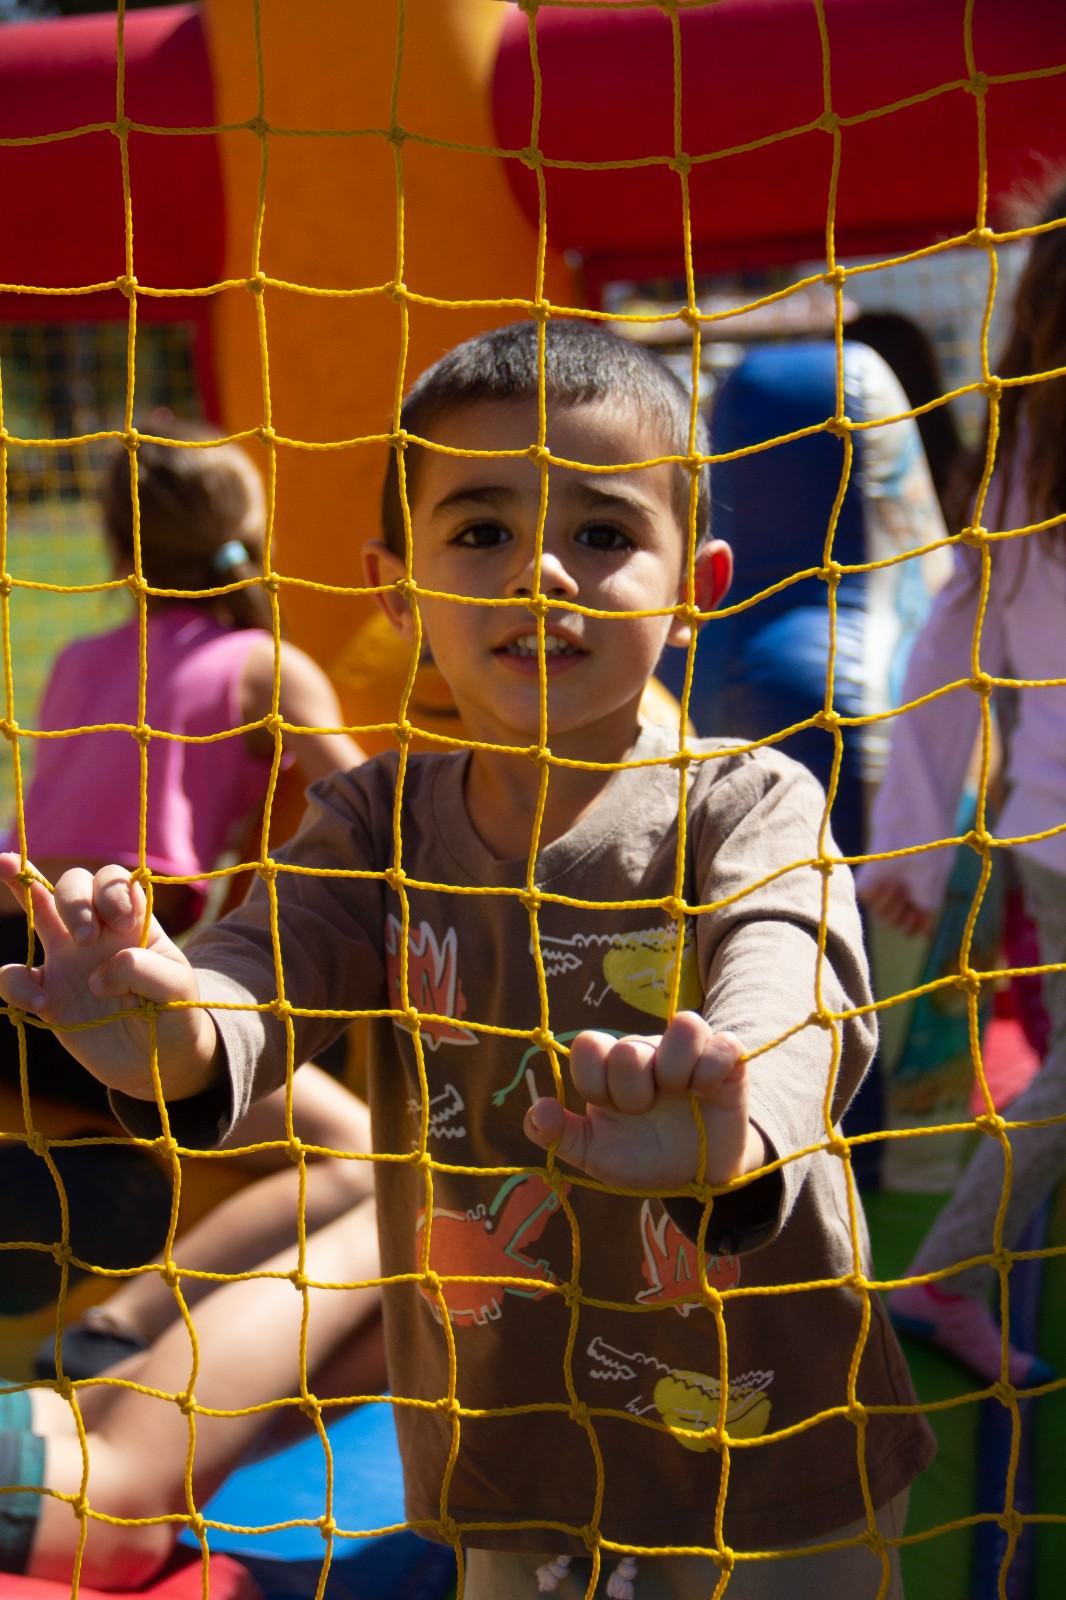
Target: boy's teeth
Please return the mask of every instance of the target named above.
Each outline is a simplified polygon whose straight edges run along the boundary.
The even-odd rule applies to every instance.
[[[537,634],[530,634],[514,640],[508,647],[511,652],[521,655],[535,656],[537,652]],[[545,635],[545,655],[564,653],[574,653],[574,647],[561,637],[550,635]]]

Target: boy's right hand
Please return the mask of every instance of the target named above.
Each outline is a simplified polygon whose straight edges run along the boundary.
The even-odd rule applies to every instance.
[[[56,884],[54,897],[38,879],[28,887],[18,880],[19,856],[0,852],[0,878],[25,910],[32,896],[34,927],[45,953],[41,967],[14,964],[0,968],[0,999],[52,1026],[66,1049],[105,1085],[138,1099],[155,1100],[150,1063],[149,1020],[137,1011],[143,1000],[157,1003],[198,1001],[199,995],[194,969],[153,918],[145,947],[140,946],[147,902],[143,890],[123,867],[108,866],[93,874],[79,868],[65,872]],[[220,1052],[215,1027],[204,1008],[193,1006],[157,1014],[156,1024],[159,1070],[166,1099],[182,1099],[213,1086]]]

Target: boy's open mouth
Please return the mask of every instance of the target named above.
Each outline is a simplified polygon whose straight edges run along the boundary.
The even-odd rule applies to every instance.
[[[511,662],[536,664],[538,660],[538,641],[536,631],[514,637],[498,648],[492,653]],[[549,633],[544,638],[545,667],[550,670],[553,665],[583,657],[587,652],[561,635]]]

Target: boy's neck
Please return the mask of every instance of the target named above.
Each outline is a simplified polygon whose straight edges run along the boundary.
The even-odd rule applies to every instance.
[[[472,826],[486,848],[499,860],[521,859],[529,855],[541,786],[541,769],[529,757],[483,749],[474,750],[467,770],[464,797]],[[596,806],[613,772],[553,766],[550,771],[539,839],[541,848],[564,836]],[[617,758],[623,763],[631,753],[632,746]]]

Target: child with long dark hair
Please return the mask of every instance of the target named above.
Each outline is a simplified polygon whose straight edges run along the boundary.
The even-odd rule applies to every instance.
[[[953,837],[955,810],[979,726],[980,698],[970,686],[974,632],[979,626],[979,667],[987,674],[1019,680],[1017,717],[1010,738],[1006,801],[995,825],[999,842],[1008,843],[1039,938],[1043,963],[1066,960],[1066,692],[1061,682],[1066,591],[1066,378],[1066,182],[1047,199],[1017,288],[1010,336],[997,370],[1004,387],[991,403],[987,439],[996,463],[982,507],[971,496],[968,510],[993,532],[987,602],[982,606],[981,554],[968,543],[957,546],[954,570],[914,648],[901,700],[907,704],[963,679],[963,683],[899,717],[885,780],[874,809],[871,851],[879,853]],[[995,1221],[1004,1187],[1004,1158],[999,1138],[985,1137],[909,1270],[915,1276],[933,1275],[930,1282],[900,1287],[889,1300],[897,1325],[944,1348],[990,1383],[1001,1378],[1002,1336],[987,1302]],[[904,931],[925,931],[942,899],[951,863],[950,848],[867,864],[859,875],[860,894],[870,908]],[[1011,1131],[1012,1170],[1002,1238],[1009,1250],[1066,1167],[1066,1121]],[[1044,974],[1044,1000],[1052,1020],[1051,1042],[1038,1076],[1009,1109],[1010,1121],[1034,1124],[1066,1113],[1066,972]],[[1031,1352],[1008,1347],[1008,1376],[1014,1384],[1044,1381],[1050,1369]],[[984,458],[975,467],[973,491],[983,474]]]

